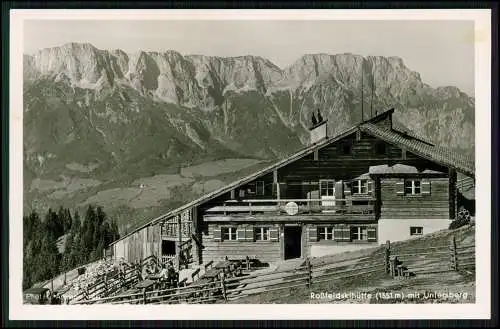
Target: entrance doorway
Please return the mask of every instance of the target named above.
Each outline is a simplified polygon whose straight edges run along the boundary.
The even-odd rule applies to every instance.
[[[302,246],[301,242],[302,238],[302,228],[299,226],[294,226],[292,227],[284,227],[284,257],[286,261],[286,259],[301,258],[301,252]]]

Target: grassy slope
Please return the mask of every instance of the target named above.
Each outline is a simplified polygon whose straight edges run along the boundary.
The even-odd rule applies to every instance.
[[[376,292],[398,292],[406,294],[420,292],[422,297],[425,292],[442,292],[467,293],[466,298],[444,300],[444,302],[455,303],[475,303],[475,273],[462,271],[456,272],[448,272],[429,274],[420,274],[415,277],[405,280],[394,279],[389,277],[381,271],[369,274],[356,276],[346,279],[331,280],[313,285],[311,291],[305,287],[298,287],[270,292],[266,292],[234,300],[232,303],[279,303],[295,304],[312,303],[378,303],[373,299],[369,301],[365,299],[319,300],[310,298],[310,292],[319,293],[323,292],[334,293],[370,293],[374,296]],[[457,245],[469,245],[475,243],[473,226],[466,226],[455,230],[444,230],[415,239],[394,243],[391,246],[395,253],[410,253],[414,250],[419,250],[435,246],[447,245],[452,235],[456,237]],[[312,261],[312,266],[324,262],[328,263],[368,255],[380,259],[383,247],[369,249],[317,258]],[[413,303],[434,302],[420,298],[413,300]],[[386,303],[395,303],[394,299],[382,301]]]

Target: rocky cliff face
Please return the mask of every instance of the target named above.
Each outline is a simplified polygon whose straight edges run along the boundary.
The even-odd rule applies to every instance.
[[[311,112],[319,109],[329,121],[329,133],[334,134],[360,121],[362,98],[365,118],[392,107],[396,109],[395,120],[412,131],[437,143],[470,154],[474,149],[474,99],[454,87],[433,88],[423,83],[418,73],[408,69],[399,57],[366,57],[350,54],[307,54],[283,70],[264,58],[252,56],[224,58],[195,55],[184,56],[175,51],[126,53],[120,50],[100,50],[89,44],[70,43],[59,47],[43,49],[32,56],[24,55],[24,119],[25,177],[34,179],[64,177],[87,177],[119,186],[125,181],[148,176],[192,164],[223,158],[277,159],[293,152],[307,143]],[[102,187],[94,184],[88,193],[97,193]],[[25,180],[25,189],[30,190],[31,179]],[[361,91],[361,71],[364,77],[363,98]],[[34,194],[25,199],[28,204],[38,195]]]

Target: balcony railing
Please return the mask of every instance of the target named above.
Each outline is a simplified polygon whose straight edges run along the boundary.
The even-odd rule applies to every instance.
[[[375,209],[374,205],[376,200],[370,196],[364,196],[345,199],[284,199],[254,200],[227,200],[222,204],[205,210],[207,215],[224,214],[257,214],[261,213],[288,214],[373,214]]]
[[[167,262],[172,261],[174,264],[176,256],[177,255],[173,254],[171,255],[163,255],[161,256],[161,260],[162,264],[166,264]]]

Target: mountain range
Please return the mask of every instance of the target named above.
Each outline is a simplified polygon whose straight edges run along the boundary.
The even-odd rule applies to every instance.
[[[192,199],[290,154],[308,144],[311,113],[319,111],[328,121],[328,134],[333,135],[361,121],[361,106],[365,118],[390,108],[395,108],[395,125],[436,143],[470,155],[474,155],[474,98],[452,86],[434,88],[424,83],[419,74],[407,68],[399,57],[363,56],[352,54],[305,54],[289,67],[281,68],[264,58],[251,55],[225,58],[199,55],[182,55],[176,51],[127,53],[121,50],[101,50],[87,43],[71,43],[56,47],[43,49],[32,55],[24,55],[23,63],[24,155],[24,210],[63,206],[82,209],[89,203],[100,204],[118,219],[123,232]]]

